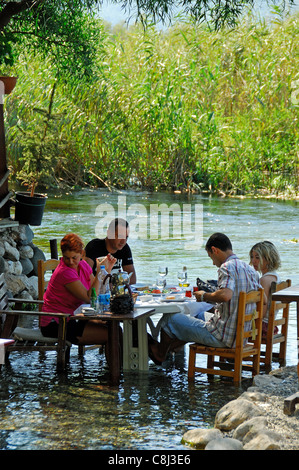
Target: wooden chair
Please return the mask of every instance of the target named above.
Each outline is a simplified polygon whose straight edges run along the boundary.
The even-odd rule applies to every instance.
[[[47,273],[51,272],[51,275],[60,262],[58,259],[49,259],[47,260],[38,260],[38,297],[40,301],[43,301],[43,297],[49,281],[47,278]],[[80,356],[83,356],[86,350],[98,348],[101,352],[105,346],[101,345],[78,345],[78,352]],[[39,306],[40,312],[42,308],[42,302]]]
[[[13,351],[46,351],[53,350],[57,351],[57,370],[64,370],[71,344],[66,341],[66,321],[70,314],[58,313],[52,313],[40,312],[38,309],[34,310],[11,310],[8,305],[13,302],[16,306],[20,307],[24,304],[40,305],[41,301],[37,300],[28,300],[12,298],[8,298],[4,274],[0,274],[0,316],[2,327],[0,332],[2,338],[14,338],[14,344],[6,346],[6,350],[8,354]],[[59,325],[58,338],[48,338],[43,336],[39,328],[24,328],[16,327],[18,321],[19,315],[39,316],[44,315],[57,317],[59,321]]]
[[[233,378],[234,383],[237,384],[241,382],[242,369],[251,371],[253,376],[258,374],[260,369],[260,353],[264,291],[261,287],[258,291],[254,291],[247,293],[241,292],[239,296],[237,325],[236,334],[236,344],[235,348],[215,348],[195,343],[190,345],[188,375],[189,380],[194,379],[195,371],[213,375],[219,375]],[[202,354],[207,355],[207,368],[196,367],[196,354]],[[256,309],[250,314],[246,314],[246,305],[251,303],[256,303]],[[253,363],[248,365],[243,363],[244,358],[247,362],[251,361]],[[224,362],[225,357],[233,362]],[[219,356],[219,361],[215,361],[215,356]],[[219,370],[214,368],[219,366]]]
[[[284,303],[277,301],[271,299],[273,293],[289,287],[291,286],[291,280],[287,280],[278,284],[274,281],[271,285],[270,294],[270,306],[268,320],[268,328],[266,337],[262,337],[261,343],[266,346],[261,351],[261,356],[260,360],[266,369],[267,370],[271,370],[273,356],[281,365],[285,365],[286,361],[287,334],[288,332],[289,303]],[[280,344],[279,352],[273,352],[273,344]],[[281,331],[274,335],[274,328],[281,326]],[[276,315],[280,312],[278,316]]]
[[[51,275],[53,273],[56,268],[59,264],[60,261],[57,259],[49,259],[44,261],[40,259],[39,261],[38,259],[38,299],[43,302],[43,297],[47,286],[49,281],[49,280],[46,279],[46,273],[50,271],[51,271]],[[42,308],[42,304],[39,305],[39,309],[41,312]]]

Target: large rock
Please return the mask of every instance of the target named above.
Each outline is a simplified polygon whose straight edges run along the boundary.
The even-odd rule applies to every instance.
[[[33,265],[30,259],[20,259],[20,262],[22,266],[22,273],[26,275],[27,275],[33,271]]]
[[[215,419],[215,427],[223,431],[228,431],[232,430],[236,428],[245,421],[258,416],[259,416],[265,413],[253,402],[243,398],[238,398],[228,403],[217,412]]]
[[[4,245],[5,251],[4,257],[10,260],[14,261],[18,261],[20,257],[20,255],[18,249],[14,247],[9,243],[6,241],[4,241]]]
[[[38,299],[38,277],[36,276],[32,276],[28,278],[27,279],[27,287],[26,289],[29,293],[34,299]]]
[[[265,375],[259,375],[255,376],[253,380],[253,384],[259,388],[264,389],[262,388],[270,389],[276,386],[281,384],[281,379],[276,377],[272,375],[267,374]]]
[[[38,260],[40,259],[44,261],[46,260],[46,258],[42,250],[37,247],[38,246],[33,246],[33,249],[34,253],[32,259],[31,257],[31,261],[33,265],[33,270],[35,275],[38,275]]]
[[[5,253],[5,251],[4,242],[2,241],[0,241],[0,256],[3,257]]]
[[[8,289],[12,294],[15,298],[17,296],[28,287],[28,278],[24,275],[16,275],[9,273],[8,272],[5,276],[6,284]]]
[[[29,259],[33,257],[34,255],[34,251],[32,247],[28,245],[21,245],[19,249],[20,258],[23,259]]]
[[[6,268],[6,261],[1,255],[0,260],[0,274],[5,272]]]
[[[226,437],[225,438],[219,439],[215,439],[210,441],[205,448],[205,450],[243,450],[243,446],[241,442],[238,440],[232,438]]]
[[[23,274],[19,275],[15,275],[10,273],[6,273],[5,276],[6,283],[8,290],[12,293],[13,297],[18,297],[25,289],[34,299],[38,299],[38,280],[37,276],[32,276],[29,278]]]
[[[17,261],[5,260],[5,272],[13,274],[18,275],[22,274],[23,269],[20,261]]]
[[[276,433],[272,431],[268,430],[261,434],[259,434],[253,439],[248,442],[248,443],[244,445],[244,450],[280,450],[281,448],[279,442],[281,438],[281,436]]]
[[[34,238],[34,234],[32,230],[28,225],[21,224],[19,225],[18,236],[18,240],[20,244],[22,244],[26,245],[32,242],[33,238]]]
[[[237,427],[233,433],[233,438],[237,439],[241,441],[245,444],[254,438],[259,434],[264,432],[267,425],[267,421],[266,417],[262,416],[257,416],[259,417],[252,418],[244,422]]]

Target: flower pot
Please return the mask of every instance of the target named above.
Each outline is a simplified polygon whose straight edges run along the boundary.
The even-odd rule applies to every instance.
[[[17,77],[0,77],[0,89],[3,94],[10,94],[16,85]],[[3,90],[1,89],[2,87],[3,86]],[[1,84],[2,81],[3,85]]]
[[[30,193],[24,192],[17,192],[15,196],[16,196],[15,210],[15,220],[22,224],[37,225],[35,226],[41,225],[44,209],[46,202],[47,196],[37,193],[33,195],[35,196],[30,196]]]

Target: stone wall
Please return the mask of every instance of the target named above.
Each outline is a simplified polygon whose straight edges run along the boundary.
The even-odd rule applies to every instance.
[[[46,259],[42,250],[33,243],[34,234],[32,230],[28,225],[18,224],[9,227],[0,227],[0,274],[4,273],[5,278],[8,290],[9,297],[16,297],[26,299],[38,299],[38,274],[37,267],[39,259]]]

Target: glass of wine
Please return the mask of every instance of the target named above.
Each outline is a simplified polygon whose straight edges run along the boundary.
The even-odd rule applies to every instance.
[[[186,271],[180,271],[177,273],[177,277],[179,282],[179,286],[182,287],[187,278],[187,274]]]
[[[158,279],[157,277],[156,284],[158,289],[162,291],[165,287],[166,285],[166,281],[165,277],[159,277]]]
[[[165,266],[159,266],[158,271],[160,276],[165,277],[168,273],[168,268]]]

